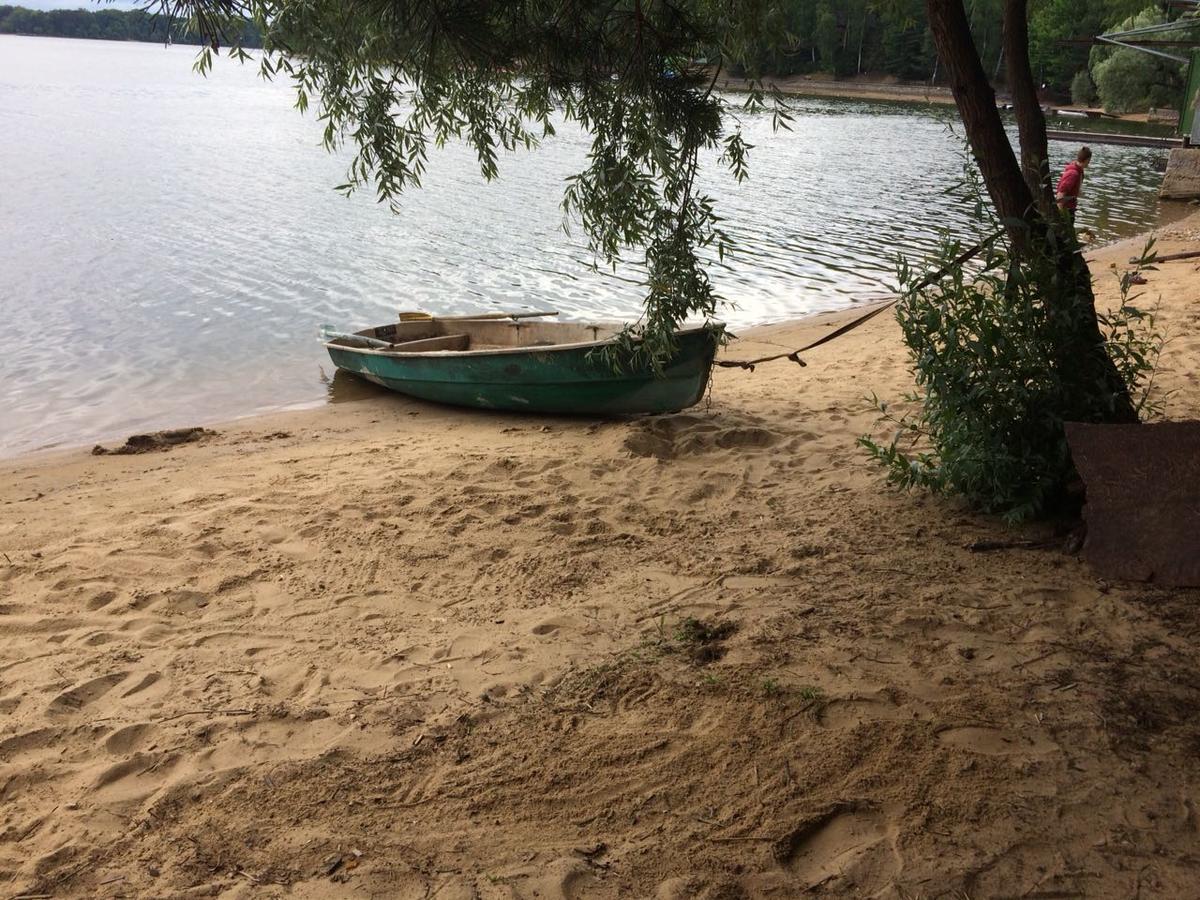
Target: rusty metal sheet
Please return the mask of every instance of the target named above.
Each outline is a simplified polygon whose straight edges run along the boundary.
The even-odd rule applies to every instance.
[[[1066,426],[1069,445],[1077,468],[1086,485],[1086,508],[1087,537],[1083,549],[1085,560],[1100,573],[1112,578],[1154,582],[1168,586],[1200,586],[1200,421],[1130,425],[1099,425],[1071,423]]]

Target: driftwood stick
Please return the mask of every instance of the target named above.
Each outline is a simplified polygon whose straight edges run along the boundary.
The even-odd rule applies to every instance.
[[[1044,548],[1052,545],[1055,541],[1049,540],[978,540],[964,546],[972,552],[988,552],[1012,549],[1035,549]]]
[[[254,715],[254,711],[249,709],[200,709],[180,713],[168,716],[158,720],[160,723],[170,721],[189,716],[198,715],[231,716]]]
[[[1154,263],[1186,260],[1196,258],[1200,258],[1200,251],[1188,251],[1170,254],[1160,255],[1154,257]],[[1130,264],[1137,264],[1144,261],[1140,258],[1135,257],[1130,259]]]

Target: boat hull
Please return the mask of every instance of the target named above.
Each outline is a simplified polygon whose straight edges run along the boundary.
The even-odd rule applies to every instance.
[[[516,348],[499,352],[465,353],[390,354],[326,344],[335,365],[399,393],[429,401],[473,408],[563,414],[611,414],[672,412],[692,406],[702,398],[708,382],[720,332],[704,328],[679,332],[677,352],[659,375],[647,366],[618,372],[597,351],[597,346],[530,348]]]

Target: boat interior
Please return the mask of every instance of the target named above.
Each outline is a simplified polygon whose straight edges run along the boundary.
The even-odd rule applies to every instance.
[[[419,352],[495,350],[604,341],[616,335],[623,326],[619,323],[586,324],[549,321],[542,319],[496,319],[438,318],[434,317],[399,322],[366,329],[355,333],[371,348],[395,352]],[[350,335],[330,341],[334,345],[359,346]]]

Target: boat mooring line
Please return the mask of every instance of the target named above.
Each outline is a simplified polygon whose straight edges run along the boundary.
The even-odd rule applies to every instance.
[[[806,368],[806,363],[800,358],[799,354],[818,347],[852,331],[884,311],[894,306],[906,297],[930,285],[944,277],[954,269],[973,257],[1003,234],[1005,229],[999,229],[962,253],[946,266],[924,279],[915,286],[806,346],[787,352],[751,360],[715,360],[715,366],[731,368],[740,368],[753,372],[758,364],[784,359],[788,359]]]

